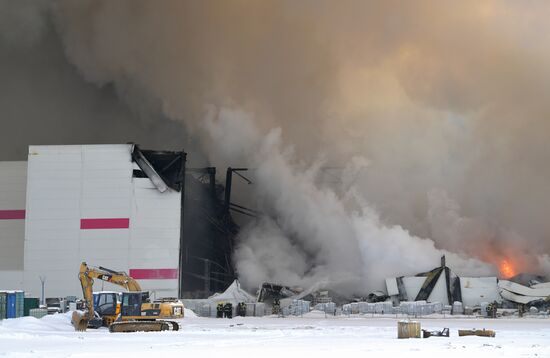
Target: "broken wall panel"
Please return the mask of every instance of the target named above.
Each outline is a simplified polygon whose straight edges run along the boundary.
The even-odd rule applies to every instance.
[[[436,302],[447,303],[448,299],[447,296],[447,287],[445,277],[444,275],[440,275],[428,296],[426,301],[431,302]],[[407,296],[413,298],[417,297],[420,291],[426,280],[426,277],[422,276],[414,276],[412,277],[403,277],[403,282],[406,292]]]
[[[446,279],[444,273],[439,276],[439,277],[436,282],[436,283],[427,299],[428,302],[439,302],[447,305],[448,301],[447,286]]]
[[[540,300],[544,300],[548,297],[546,296],[526,296],[522,295],[502,289],[501,289],[499,293],[500,293],[501,297],[509,301],[510,301],[521,304],[527,304],[531,302]]]
[[[390,296],[395,296],[399,295],[399,292],[396,278],[387,278],[386,280],[386,284],[387,294]]]
[[[418,294],[425,280],[425,277],[403,277],[403,282],[407,296],[414,299]]]
[[[491,302],[495,301],[500,302],[503,301],[498,292],[497,277],[460,277],[460,285],[463,305],[470,307],[478,306],[483,302]]]
[[[511,281],[505,280],[500,280],[498,283],[498,287],[517,294],[525,296],[542,297],[546,297],[550,296],[550,287],[539,286],[537,287],[528,287]]]

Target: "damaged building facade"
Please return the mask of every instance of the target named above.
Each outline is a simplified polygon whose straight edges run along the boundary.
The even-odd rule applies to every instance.
[[[231,263],[232,242],[238,230],[223,202],[224,188],[216,182],[215,168],[186,169],[186,152],[178,152],[143,150],[133,144],[106,145],[29,146],[28,162],[0,162],[0,253],[0,277],[2,289],[23,290],[31,297],[41,297],[41,281],[45,281],[45,296],[50,297],[61,297],[79,294],[81,290],[76,275],[81,261],[121,271],[125,271],[142,283],[143,288],[157,297],[180,297],[202,295],[225,289],[234,281],[234,273]],[[95,289],[118,289],[107,283],[97,283]]]
[[[493,307],[495,316],[497,307],[521,311],[528,309],[535,312],[548,310],[550,306],[550,285],[542,276],[527,283],[521,282],[523,276],[536,277],[532,275],[519,275],[506,280],[495,277],[469,277],[456,275],[445,263],[445,257],[441,257],[441,265],[429,271],[410,276],[391,277],[385,280],[385,290],[373,292],[366,297],[344,297],[326,287],[313,286],[308,288],[292,287],[283,284],[266,282],[260,285],[257,301],[266,304],[266,311],[286,315],[302,315],[312,309],[323,311],[327,314],[337,314],[341,306],[341,313],[346,315],[355,314],[422,316],[434,314],[476,314],[490,316],[489,307]],[[272,310],[275,305],[280,306]]]
[[[511,307],[532,306],[546,309],[550,304],[550,283],[544,283],[532,281],[527,284],[514,281],[520,281],[520,277],[513,277],[507,280],[491,277],[468,277],[455,275],[445,263],[445,257],[441,258],[441,266],[427,272],[418,274],[414,276],[404,276],[386,279],[386,288],[389,300],[391,300],[393,306],[407,306],[407,302],[418,302],[435,303],[456,309],[461,313],[466,309],[476,309],[485,307],[489,304],[495,303],[502,306]]]
[[[444,257],[441,258],[441,266],[427,272],[418,274],[414,276],[404,276],[386,279],[386,288],[388,296],[391,298],[394,304],[398,304],[403,301],[416,301],[439,302],[447,305],[451,305],[455,302],[461,302],[465,305],[470,307],[478,305],[482,302],[487,302],[500,301],[496,277],[460,277],[454,274],[449,267],[446,266]]]

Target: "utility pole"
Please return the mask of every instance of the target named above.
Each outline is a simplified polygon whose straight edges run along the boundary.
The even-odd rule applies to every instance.
[[[41,282],[41,297],[42,305],[46,306],[45,297],[45,286],[46,276],[39,276],[39,278]]]

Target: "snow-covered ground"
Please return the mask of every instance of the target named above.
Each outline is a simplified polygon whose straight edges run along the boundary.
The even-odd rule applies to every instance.
[[[398,319],[374,317],[325,317],[323,313],[312,312],[303,317],[281,318],[274,317],[221,319],[192,317],[192,313],[180,321],[181,329],[176,332],[125,333],[111,334],[106,328],[75,333],[70,323],[70,314],[59,314],[38,319],[30,317],[0,321],[0,357],[155,357],[231,357],[235,356],[260,358],[298,356],[306,358],[321,357],[368,357],[378,353],[382,357],[459,357],[463,358],[480,357],[550,357],[550,318],[510,318],[506,319],[452,318],[427,318],[419,319],[423,328],[432,330],[450,327],[451,338],[405,339],[396,339]],[[484,328],[496,330],[496,338],[474,337],[457,337],[459,329]]]

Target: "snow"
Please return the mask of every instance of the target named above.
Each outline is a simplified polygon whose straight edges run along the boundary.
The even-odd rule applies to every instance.
[[[423,329],[438,330],[448,326],[451,331],[451,338],[433,337],[426,339],[397,339],[397,322],[403,318],[360,316],[327,316],[322,312],[312,312],[301,317],[237,317],[233,319],[201,318],[186,312],[186,318],[180,320],[181,330],[176,332],[122,333],[111,333],[105,328],[83,332],[75,332],[70,323],[70,313],[47,316],[40,319],[28,317],[0,321],[0,357],[152,357],[176,356],[201,357],[284,357],[327,357],[366,356],[370,353],[390,358],[395,356],[418,357],[443,356],[448,357],[550,357],[550,320],[546,318],[504,318],[496,319],[464,318],[419,318]],[[477,337],[458,337],[457,329],[469,329],[474,328],[495,329],[497,338]]]
[[[185,308],[184,309],[184,317],[189,318],[196,318],[198,317],[193,310]]]

